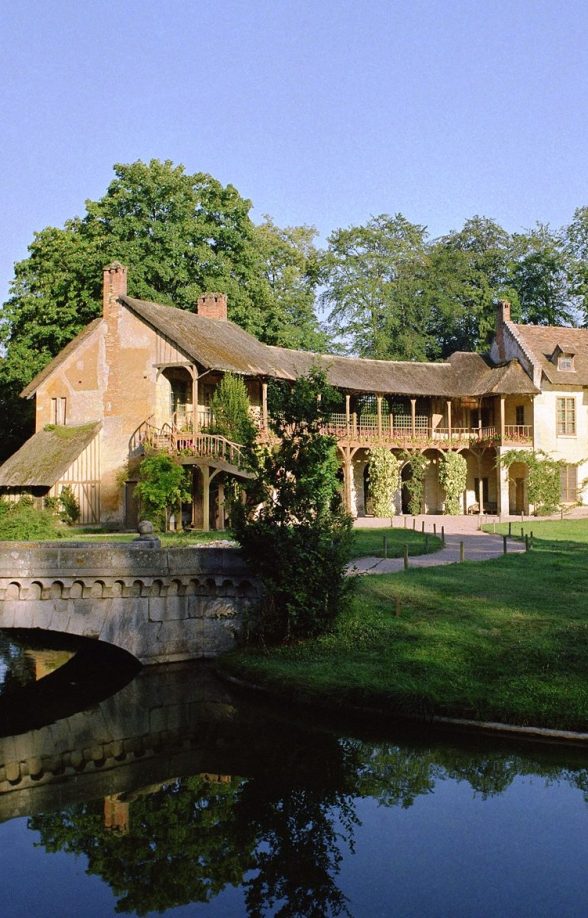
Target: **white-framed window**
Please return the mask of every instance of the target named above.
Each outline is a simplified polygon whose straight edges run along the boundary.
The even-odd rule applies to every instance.
[[[558,436],[576,436],[576,410],[574,397],[558,397],[556,411],[556,432]]]
[[[563,371],[574,371],[574,355],[567,353],[561,353],[558,357],[558,370]]]

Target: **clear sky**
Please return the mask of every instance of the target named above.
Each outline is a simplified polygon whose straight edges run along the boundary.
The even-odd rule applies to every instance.
[[[335,228],[365,222],[372,214],[401,212],[411,221],[427,225],[433,237],[460,227],[466,218],[478,213],[495,219],[510,231],[525,229],[539,220],[556,227],[570,221],[576,207],[588,204],[587,108],[588,92],[588,4],[581,0],[122,0],[0,0],[0,156],[3,192],[0,213],[0,301],[5,298],[14,262],[24,257],[34,232],[83,212],[85,199],[101,197],[113,176],[113,163],[158,158],[184,164],[189,172],[206,171],[254,201],[254,220],[269,213],[279,225],[313,224],[324,239]]]

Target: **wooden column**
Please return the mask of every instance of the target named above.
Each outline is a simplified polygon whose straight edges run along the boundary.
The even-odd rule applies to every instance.
[[[197,367],[190,367],[189,369],[192,377],[192,398],[193,410],[192,425],[193,433],[197,434],[199,430],[198,397],[199,399],[198,374]]]
[[[268,389],[267,382],[262,382],[262,418],[263,428],[266,432],[268,428],[268,414],[267,393]]]
[[[480,515],[484,512],[483,495],[483,487],[482,470],[482,466],[480,458],[478,458],[478,502]]]
[[[505,396],[501,394],[500,399],[500,443],[503,444],[505,437]]]
[[[449,398],[446,403],[447,409],[448,438],[450,445],[452,440],[452,403]]]
[[[411,398],[411,416],[412,436],[413,440],[416,436],[416,398]]]
[[[347,393],[345,397],[346,409],[346,421],[347,433],[349,436],[350,428],[350,420],[351,422],[350,413],[350,404],[351,396]]]
[[[201,467],[202,479],[202,485],[203,489],[202,494],[202,499],[203,521],[202,530],[208,532],[210,529],[210,467],[206,465]]]
[[[382,402],[383,400],[381,395],[377,395],[377,423],[378,437],[381,438],[382,434]]]

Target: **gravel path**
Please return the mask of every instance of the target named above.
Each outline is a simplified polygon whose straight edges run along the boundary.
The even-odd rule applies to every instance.
[[[416,531],[421,532],[424,521],[426,532],[432,533],[434,524],[440,536],[442,525],[445,531],[445,547],[439,551],[409,558],[409,568],[423,568],[460,562],[460,542],[464,544],[464,560],[481,561],[503,556],[503,537],[478,531],[479,520],[477,516],[443,517],[417,516],[415,525]],[[357,574],[379,574],[401,572],[404,568],[403,558],[384,559],[373,557],[356,558],[349,566],[349,572]],[[367,528],[381,528],[390,526],[390,521],[362,518],[355,522],[356,527]],[[510,539],[506,542],[508,553],[518,553],[526,551],[524,543]],[[513,521],[513,535],[517,532],[516,525],[521,523],[520,517],[503,518],[502,521]],[[497,518],[486,516],[485,521],[491,523]],[[402,529],[402,523],[398,522],[398,528]],[[412,529],[412,517],[410,517],[410,528]]]

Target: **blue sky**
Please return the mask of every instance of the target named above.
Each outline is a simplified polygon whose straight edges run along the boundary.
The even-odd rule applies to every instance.
[[[0,211],[0,301],[5,298],[15,261],[24,257],[34,232],[83,212],[85,199],[101,197],[113,175],[113,163],[161,158],[184,164],[189,172],[206,171],[253,200],[256,221],[268,212],[280,225],[313,224],[323,239],[335,228],[364,222],[373,214],[402,212],[411,221],[427,225],[433,236],[458,228],[474,213],[492,217],[511,231],[524,229],[539,220],[555,227],[570,221],[575,208],[588,203],[586,136],[588,85],[588,5],[578,0],[294,0],[21,0],[0,5],[1,130],[2,204]]]

